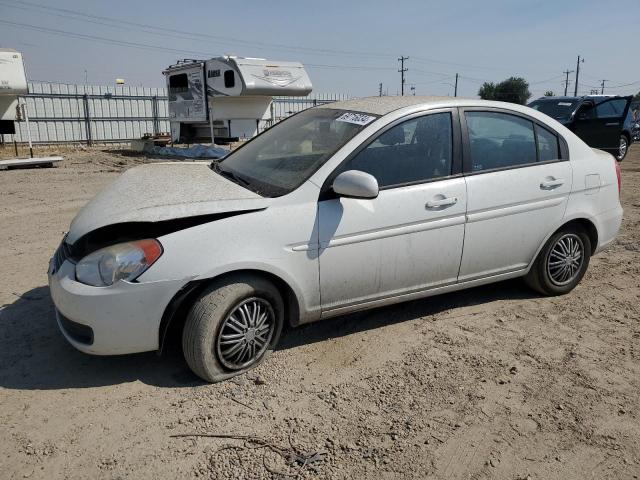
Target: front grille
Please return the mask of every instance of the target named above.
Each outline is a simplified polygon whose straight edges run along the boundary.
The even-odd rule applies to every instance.
[[[73,321],[62,315],[59,311],[55,311],[61,327],[68,336],[79,343],[87,345],[92,345],[94,340],[94,331],[88,326]]]
[[[66,235],[59,246],[56,250],[53,257],[53,269],[52,273],[55,273],[61,266],[66,259],[72,259],[71,248],[66,242]]]

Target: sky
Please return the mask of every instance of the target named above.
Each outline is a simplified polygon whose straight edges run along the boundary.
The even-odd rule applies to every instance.
[[[548,90],[561,95],[564,91],[565,70],[575,70],[578,54],[585,60],[580,66],[579,94],[588,94],[606,79],[604,94],[634,94],[640,91],[640,63],[635,59],[636,27],[625,19],[640,19],[640,0],[595,1],[587,0],[404,0],[386,1],[326,0],[311,2],[300,0],[234,0],[219,1],[173,0],[111,0],[107,2],[80,0],[0,0],[0,47],[16,49],[24,54],[29,80],[113,86],[116,78],[124,78],[127,85],[164,86],[162,70],[180,58],[209,58],[225,54],[302,62],[309,72],[315,92],[359,96],[378,95],[380,82],[384,93],[395,96],[400,90],[399,56],[405,56],[406,79],[405,94],[432,95],[453,95],[455,74],[459,73],[458,96],[474,97],[483,81],[498,82],[510,76],[523,76],[529,83],[534,99]],[[569,91],[573,92],[575,72],[571,72]]]

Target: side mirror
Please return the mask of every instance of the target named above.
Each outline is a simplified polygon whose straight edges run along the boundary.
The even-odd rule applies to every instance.
[[[588,104],[584,104],[586,105],[583,105],[577,110],[576,115],[577,120],[588,120],[594,118],[594,112],[593,114],[594,105]]]
[[[375,177],[367,173],[356,170],[350,170],[341,173],[334,179],[332,187],[335,193],[341,196],[352,198],[371,199],[378,197],[379,189],[378,183]]]

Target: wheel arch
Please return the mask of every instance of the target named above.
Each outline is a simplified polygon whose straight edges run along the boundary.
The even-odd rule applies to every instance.
[[[589,237],[591,244],[591,257],[596,252],[598,245],[598,241],[599,237],[597,228],[594,222],[585,216],[578,216],[568,219],[564,219],[563,223],[558,226],[547,235],[540,244],[527,269],[529,271],[537,259],[540,253],[548,241],[554,234],[570,225],[578,225],[586,231]]]
[[[591,257],[596,252],[598,244],[598,232],[596,227],[594,223],[590,220],[586,218],[576,218],[569,221],[564,224],[553,233],[555,233],[558,231],[571,225],[578,225],[584,229],[589,237],[591,245]]]
[[[194,280],[189,282],[177,292],[166,307],[160,323],[158,334],[159,345],[158,354],[162,353],[169,332],[174,329],[182,329],[187,314],[192,304],[201,293],[210,283],[224,278],[242,275],[249,275],[262,278],[274,284],[282,296],[285,307],[285,320],[289,325],[294,327],[299,324],[300,314],[300,300],[292,287],[282,278],[274,273],[263,270],[250,268],[228,271],[212,277]]]

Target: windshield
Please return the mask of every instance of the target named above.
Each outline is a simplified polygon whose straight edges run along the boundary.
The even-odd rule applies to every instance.
[[[217,172],[262,195],[272,197],[283,195],[292,191],[304,182],[342,146],[378,117],[372,115],[327,108],[313,108],[290,117],[267,130],[230,154],[213,167]]]
[[[578,104],[578,100],[555,99],[553,100],[537,100],[529,104],[529,107],[540,111],[557,120],[568,120]]]

